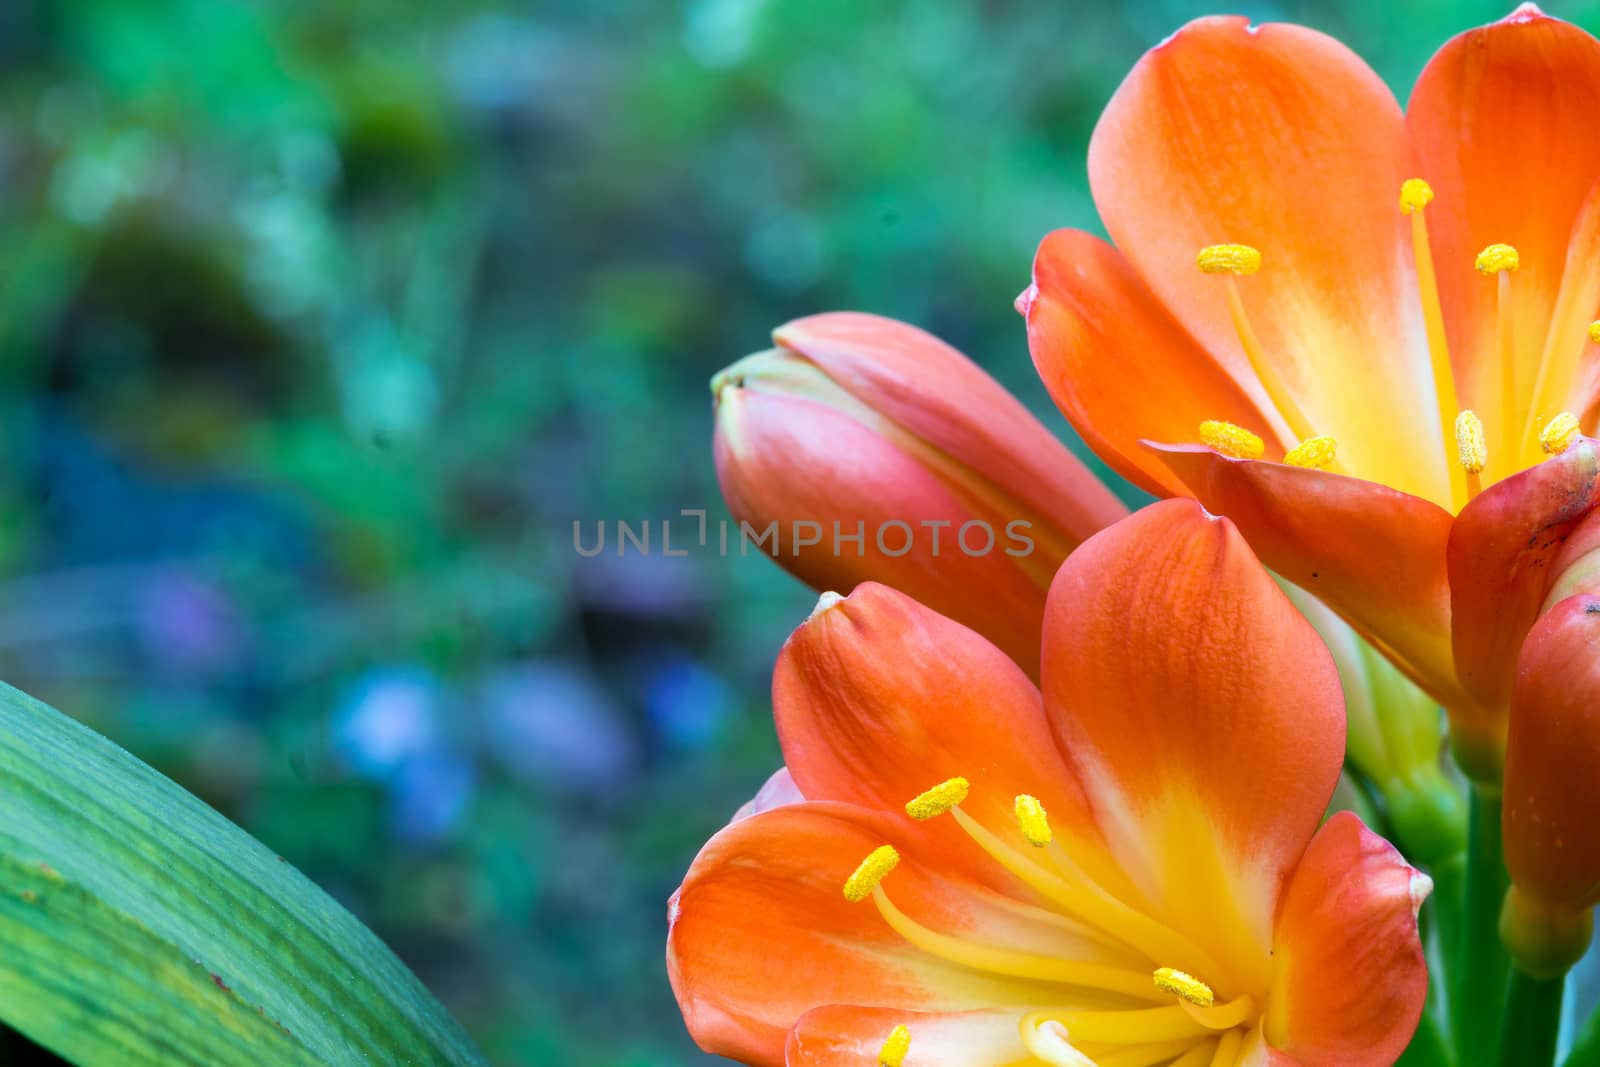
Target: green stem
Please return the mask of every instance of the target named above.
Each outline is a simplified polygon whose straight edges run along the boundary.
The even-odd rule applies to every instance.
[[[1565,979],[1564,974],[1553,978],[1533,978],[1519,968],[1512,969],[1499,1048],[1501,1067],[1548,1067],[1553,1063],[1557,1044]]]
[[[1455,959],[1458,968],[1450,977],[1450,1005],[1456,1047],[1464,1062],[1473,1050],[1496,1049],[1510,961],[1498,936],[1499,915],[1508,880],[1501,849],[1501,793],[1473,784],[1470,795],[1469,834],[1461,938]]]
[[[1430,992],[1443,1008],[1447,1034],[1454,1018],[1457,990],[1455,979],[1465,972],[1465,962],[1461,956],[1467,942],[1465,900],[1467,859],[1464,851],[1434,864],[1429,872],[1434,880],[1434,889],[1421,914],[1430,920],[1431,927],[1428,931],[1431,943],[1430,970],[1435,979],[1430,984]]]

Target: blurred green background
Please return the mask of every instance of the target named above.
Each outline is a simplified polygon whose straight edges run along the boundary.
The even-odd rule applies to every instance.
[[[723,517],[710,460],[709,376],[794,315],[847,306],[908,318],[960,345],[1046,414],[1012,306],[1040,235],[1062,224],[1096,228],[1082,161],[1097,112],[1140,52],[1207,7],[1159,0],[1130,4],[829,0],[311,2],[307,0],[7,0],[0,8],[0,676],[83,719],[196,792],[307,872],[377,930],[447,1003],[497,1064],[678,1065],[704,1062],[682,1031],[661,963],[665,901],[698,847],[777,765],[765,689],[773,654],[812,596],[760,557],[577,555],[573,521],[660,520],[697,507]],[[1452,32],[1506,13],[1501,4],[1358,2],[1242,6],[1254,18],[1298,20],[1343,37],[1404,95],[1428,54]],[[1553,11],[1595,29],[1600,6],[1591,0]]]

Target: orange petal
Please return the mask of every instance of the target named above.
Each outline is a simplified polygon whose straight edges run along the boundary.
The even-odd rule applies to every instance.
[[[714,450],[720,483],[730,511],[752,531],[742,542],[732,533],[729,552],[769,552],[778,563],[815,588],[847,591],[863,580],[883,581],[978,628],[1033,674],[1037,671],[1038,631],[1048,579],[1068,548],[1030,537],[1040,529],[1007,531],[1014,514],[959,493],[904,443],[828,404],[746,385],[721,390]],[[757,543],[775,523],[774,538]]]
[[[792,635],[779,657],[773,680],[774,716],[787,763],[800,789],[810,798],[854,803],[886,812],[901,813],[906,802],[946,779],[965,776],[972,787],[962,811],[1021,846],[1014,813],[1014,796],[1023,792],[1040,798],[1058,831],[1073,833],[1097,850],[1097,837],[1080,789],[1057,751],[1037,690],[1015,664],[978,634],[886,586],[866,582],[849,597],[822,607]],[[973,878],[992,882],[1000,869],[947,817],[909,825],[907,832],[942,849]]]
[[[1577,910],[1600,904],[1600,795],[1595,786],[1595,760],[1600,748],[1600,597],[1576,596],[1564,600],[1539,620],[1529,633],[1518,660],[1511,707],[1503,797],[1503,820],[1506,863],[1515,884],[1546,904]]]
[[[1559,290],[1543,344],[1543,368],[1530,404],[1531,422],[1525,429],[1538,430],[1555,414],[1568,410],[1583,416],[1600,397],[1595,345],[1589,336],[1589,326],[1600,313],[1600,180],[1587,193],[1566,248],[1566,257]],[[1523,441],[1524,462],[1529,465],[1542,459],[1537,433],[1527,432]],[[1593,418],[1582,418],[1581,425],[1594,426]]]
[[[1524,402],[1530,393],[1562,279],[1574,223],[1600,168],[1600,143],[1593,135],[1593,116],[1600,111],[1600,43],[1583,31],[1525,4],[1501,21],[1463,33],[1445,44],[1422,71],[1408,106],[1408,124],[1422,173],[1436,193],[1427,213],[1441,298],[1463,406],[1496,413],[1500,394],[1496,343],[1497,286],[1471,269],[1475,254],[1491,243],[1506,243],[1517,247],[1521,264],[1512,281],[1518,365],[1518,390]]]
[[[1264,570],[1231,522],[1209,515],[1193,500],[1172,500],[1150,506],[1085,543],[1059,572],[1046,610],[1043,688],[1060,747],[1090,795],[1104,836],[1159,913],[1233,965],[1241,988],[1264,982],[1278,892],[1320,819],[1339,775],[1344,741],[1344,708],[1335,667],[1326,648]]]
[[[1420,685],[1452,709],[1462,706],[1450,653],[1449,591],[1445,570],[1445,549],[1452,517],[1437,505],[1368,481],[1307,468],[1230,459],[1200,446],[1153,445],[1206,509],[1234,520],[1266,566],[1322,599]]]
[[[870,1004],[910,1011],[943,1012],[1018,1006],[1038,997],[1038,986],[994,977],[934,959],[902,940],[885,922],[871,902],[847,902],[841,888],[863,858],[885,842],[899,849],[903,858],[883,884],[898,907],[930,927],[999,944],[1032,944],[1034,952],[1082,953],[1082,947],[1059,927],[1033,920],[972,884],[937,873],[901,831],[907,821],[847,805],[810,802],[778,808],[729,825],[704,846],[668,907],[667,972],[690,1033],[705,1050],[749,1063],[782,1065],[787,1032],[808,1010],[828,1004]]]
[[[802,1017],[788,1036],[786,1067],[868,1067],[877,1063],[884,1041],[896,1026],[905,1025],[911,1034],[911,1053],[906,1062],[913,1067],[970,1067],[974,1064],[1006,1064],[1030,1059],[1018,1033],[1022,1012],[910,1013],[889,1008],[832,1005],[815,1009]]]
[[[1275,974],[1263,1024],[1270,1043],[1307,1067],[1386,1067],[1397,1059],[1414,1034],[1426,999],[1428,972],[1418,933],[1417,912],[1432,883],[1412,868],[1388,842],[1365,827],[1357,816],[1345,811],[1331,817],[1313,839],[1286,892],[1275,935]]]
[[[1183,494],[1186,490],[1157,457],[1139,445],[1140,439],[1191,440],[1203,420],[1223,419],[1271,438],[1277,431],[1233,379],[1156,300],[1117,250],[1099,238],[1076,230],[1057,230],[1045,237],[1034,259],[1033,284],[1019,299],[1036,368],[1058,406],[1094,451],[1116,470],[1145,489],[1161,495]]]
[[[917,327],[876,315],[838,311],[795,320],[773,332],[777,343],[816,364],[838,385],[902,429],[968,469],[1010,502],[1014,517],[1026,517],[1062,536],[1065,551],[1128,513],[1126,507],[1006,389],[956,349]]]
[[[1181,323],[1241,381],[1256,379],[1230,319],[1224,280],[1197,271],[1195,255],[1202,246],[1239,242],[1260,249],[1261,272],[1237,281],[1263,350],[1311,426],[1296,432],[1334,435],[1346,469],[1429,499],[1444,499],[1449,487],[1443,442],[1432,417],[1436,402],[1405,218],[1396,205],[1401,183],[1412,176],[1403,117],[1390,91],[1360,59],[1335,39],[1302,27],[1278,24],[1252,26],[1242,17],[1199,18],[1142,57],[1109,103],[1091,140],[1088,170],[1096,204],[1114,243]],[[1252,399],[1266,407],[1265,393],[1252,385]]]
[[[1503,710],[1510,698],[1516,656],[1553,583],[1561,576],[1556,565],[1572,535],[1600,501],[1600,454],[1593,438],[1579,438],[1563,453],[1490,487],[1461,510],[1450,535],[1448,549],[1455,658],[1462,684],[1483,706]],[[1495,727],[1503,732],[1503,718],[1495,717]]]

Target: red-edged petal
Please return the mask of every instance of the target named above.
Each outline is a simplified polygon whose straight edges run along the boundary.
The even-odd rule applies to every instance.
[[[1150,506],[1085,543],[1063,566],[1052,588],[1045,619],[1043,693],[1061,749],[1089,795],[1106,840],[1159,914],[1231,965],[1241,988],[1263,985],[1278,893],[1320,820],[1339,775],[1344,743],[1344,708],[1336,671],[1327,649],[1257,560],[1231,522],[1209,515],[1193,500],[1172,500]]]
[[[1519,888],[1543,903],[1576,911],[1600,904],[1600,795],[1595,786],[1596,763],[1600,748],[1600,597],[1570,596],[1544,615],[1527,635],[1518,661],[1510,714],[1503,798],[1503,826],[1507,867]]]
[[[1455,659],[1462,684],[1482,705],[1503,710],[1510,697],[1517,652],[1558,574],[1555,566],[1572,534],[1600,501],[1600,456],[1595,439],[1579,438],[1563,453],[1490,487],[1461,510],[1452,529],[1448,549]],[[1503,732],[1503,718],[1496,723]]]
[[[1397,1059],[1415,1032],[1426,998],[1428,974],[1417,928],[1417,912],[1432,883],[1412,868],[1387,841],[1364,826],[1357,816],[1343,811],[1330,818],[1313,839],[1290,884],[1279,915],[1274,945],[1275,973],[1263,1025],[1269,1042],[1306,1067],[1386,1067]]]
[[[707,1051],[755,1064],[782,1064],[787,1031],[808,1011],[827,1004],[870,1004],[910,1011],[942,1012],[1017,1006],[1038,1000],[1039,987],[989,976],[934,959],[899,938],[870,902],[850,903],[841,889],[860,861],[885,842],[901,850],[902,860],[882,884],[896,904],[912,917],[940,931],[1070,959],[1089,959],[1092,949],[1058,925],[1030,919],[1030,913],[958,877],[947,876],[938,853],[924,853],[902,833],[906,820],[845,805],[808,802],[775,809],[728,825],[703,848],[668,907],[667,972],[692,1037]]]
[[[1230,459],[1203,447],[1152,444],[1206,509],[1233,519],[1265,565],[1322,599],[1422,686],[1454,710],[1462,706],[1449,647],[1450,619],[1445,553],[1452,517],[1437,505],[1372,482],[1308,468]]]
[[[729,538],[730,551],[771,553],[775,561],[815,588],[847,591],[866,579],[885,582],[979,629],[1033,674],[1037,669],[1039,623],[1049,576],[1068,549],[1040,527],[1022,531],[1018,541],[1006,527],[1015,516],[1002,502],[961,493],[927,463],[914,443],[862,420],[864,416],[804,397],[747,384],[720,390],[714,451],[720,484],[731,512],[752,531],[743,542]]]
[[[774,713],[785,759],[800,789],[810,798],[849,802],[896,814],[914,797],[948,778],[965,777],[972,787],[962,810],[1018,844],[1013,799],[1021,792],[1039,797],[1059,830],[1082,837],[1090,849],[1100,847],[1082,793],[1057,751],[1037,690],[1017,666],[978,634],[886,586],[866,582],[845,600],[826,599],[784,646],[773,676]],[[975,879],[992,881],[1001,871],[947,816],[909,826],[907,831],[943,849]]]
[[[1197,271],[1195,253],[1208,244],[1243,243],[1261,250],[1261,272],[1238,280],[1245,305],[1265,353],[1311,424],[1308,433],[1335,435],[1346,469],[1429,499],[1443,499],[1448,489],[1443,442],[1431,418],[1435,397],[1406,223],[1398,208],[1398,193],[1411,168],[1403,116],[1390,91],[1357,56],[1332,37],[1283,23],[1252,26],[1242,17],[1208,17],[1191,23],[1142,57],[1108,105],[1090,143],[1089,172],[1096,205],[1115,244],[1166,307],[1241,381],[1255,379],[1230,317],[1223,281]]]
[[[1427,210],[1442,303],[1463,404],[1486,414],[1498,411],[1497,286],[1471,269],[1476,254],[1491,243],[1509,243],[1519,250],[1520,266],[1512,282],[1518,354],[1518,390],[1524,399],[1531,390],[1564,271],[1574,223],[1600,169],[1600,141],[1593,136],[1594,115],[1600,112],[1600,43],[1585,32],[1526,3],[1502,21],[1463,33],[1445,44],[1422,71],[1408,106],[1408,124],[1422,172],[1437,194]]]
[[[795,320],[774,331],[775,342],[817,364],[834,382],[872,409],[971,472],[1010,499],[1017,517],[1029,517],[1063,538],[1063,553],[1128,512],[1115,496],[1007,390],[958,350],[919,328],[883,316],[836,311]]]
[[[1046,236],[1035,256],[1032,287],[1017,301],[1025,316],[1034,363],[1057,405],[1094,451],[1120,473],[1145,489],[1161,495],[1182,495],[1186,489],[1154,454],[1139,445],[1142,439],[1195,440],[1201,421],[1219,419],[1245,426],[1270,439],[1278,432],[1239,386],[1149,292],[1118,251],[1097,237],[1076,230],[1058,230]]]
[[[935,1014],[911,1013],[889,1008],[830,1005],[806,1013],[789,1034],[785,1067],[866,1067],[876,1063],[885,1041],[898,1025],[905,1025],[911,1034],[911,1052],[906,1061],[909,1067],[971,1067],[975,1064],[1005,1064],[1029,1059],[1019,1034],[1020,1012],[991,1011]]]

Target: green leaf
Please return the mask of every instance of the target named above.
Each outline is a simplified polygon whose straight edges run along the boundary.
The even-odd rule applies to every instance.
[[[0,685],[0,1020],[79,1065],[238,1067],[287,1064],[482,1064],[459,1027],[403,964],[365,927],[294,868],[190,794],[97,734],[9,687]]]

